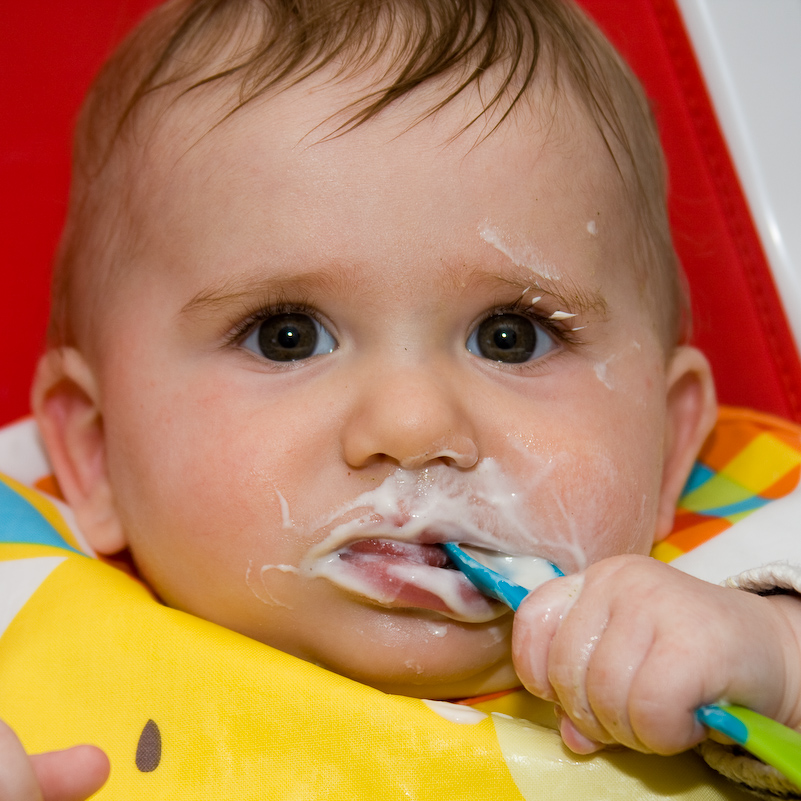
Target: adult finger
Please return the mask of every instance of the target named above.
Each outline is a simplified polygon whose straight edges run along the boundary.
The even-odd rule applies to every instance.
[[[4,723],[0,720],[0,801],[42,801],[42,797],[32,764],[21,743],[13,731]]]
[[[79,745],[68,749],[35,755],[30,757],[41,791],[43,801],[83,801],[100,789],[107,780],[110,770],[109,760],[101,749],[90,745]]]

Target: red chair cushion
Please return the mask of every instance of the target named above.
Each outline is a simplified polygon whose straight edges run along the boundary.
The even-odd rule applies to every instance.
[[[748,406],[801,421],[801,367],[763,252],[701,78],[674,0],[580,0],[636,69],[654,102],[670,165],[672,219],[677,247],[692,287],[696,341],[712,360],[721,401]],[[8,3],[0,30],[0,49],[7,65],[0,75],[0,105],[5,111],[0,133],[0,232],[4,261],[0,302],[0,424],[28,412],[28,389],[37,357],[42,350],[47,312],[47,286],[52,255],[66,208],[70,132],[79,103],[101,61],[136,20],[157,0],[47,0],[43,3]]]

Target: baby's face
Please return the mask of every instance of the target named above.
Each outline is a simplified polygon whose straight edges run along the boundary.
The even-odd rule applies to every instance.
[[[536,118],[508,122],[476,147],[474,133],[452,139],[466,117],[455,107],[409,128],[417,108],[410,101],[347,134],[322,142],[313,128],[339,107],[342,98],[295,88],[261,106],[248,107],[195,143],[210,118],[199,114],[188,132],[169,119],[156,136],[135,188],[137,246],[105,301],[92,363],[99,384],[108,473],[114,506],[141,572],[166,602],[349,676],[393,691],[446,697],[487,691],[516,683],[509,660],[510,612],[478,595],[432,545],[454,540],[512,554],[546,557],[568,573],[611,554],[648,552],[654,538],[662,479],[668,361],[635,280],[631,226],[614,167],[593,127],[578,116],[541,134]]]

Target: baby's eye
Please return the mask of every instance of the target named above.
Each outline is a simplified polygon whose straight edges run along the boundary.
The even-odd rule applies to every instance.
[[[506,363],[524,363],[544,356],[556,347],[554,340],[543,327],[524,315],[512,313],[501,313],[489,317],[479,324],[470,335],[466,344],[467,350],[474,354],[490,360]]]
[[[273,314],[257,323],[241,345],[271,361],[284,362],[303,360],[314,356],[333,352],[338,345],[330,333],[316,320],[308,314],[297,312]]]

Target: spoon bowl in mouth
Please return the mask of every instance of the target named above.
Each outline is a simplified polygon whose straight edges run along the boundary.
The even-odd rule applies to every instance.
[[[460,571],[483,593],[504,603],[515,612],[529,592],[546,581],[564,575],[558,567],[544,559],[533,557],[514,557],[451,543],[443,543],[442,547]],[[525,559],[526,570],[522,569],[515,559]],[[481,562],[482,559],[491,563],[492,568]]]

